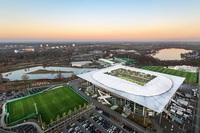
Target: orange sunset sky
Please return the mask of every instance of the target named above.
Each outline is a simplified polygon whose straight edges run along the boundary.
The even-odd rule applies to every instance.
[[[152,0],[151,2],[147,0],[83,0],[44,0],[42,1],[38,0],[0,0],[0,40],[200,40],[200,2],[196,0],[175,0],[177,1],[169,0]]]

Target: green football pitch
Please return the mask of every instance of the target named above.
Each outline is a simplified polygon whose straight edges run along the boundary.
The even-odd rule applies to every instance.
[[[6,107],[7,112],[6,119],[6,124],[8,125],[12,125],[22,121],[28,118],[32,118],[38,115],[44,124],[44,121],[46,125],[49,125],[51,120],[56,121],[56,118],[59,114],[60,118],[62,118],[64,111],[67,115],[70,109],[72,113],[73,112],[75,107],[77,108],[77,111],[80,107],[84,107],[84,105],[88,105],[89,102],[78,94],[73,90],[67,86],[61,86],[61,87],[51,90],[46,91],[33,95],[19,99],[7,102]]]
[[[143,66],[142,69],[144,69],[157,72],[168,74],[176,76],[185,77],[185,81],[183,82],[189,83],[195,85],[197,84],[198,76],[198,74],[193,72],[190,72],[179,70],[170,69],[158,66]]]

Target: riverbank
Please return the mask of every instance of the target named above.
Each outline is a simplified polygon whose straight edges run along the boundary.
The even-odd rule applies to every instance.
[[[51,74],[64,73],[73,73],[73,71],[62,71],[56,70],[58,71],[52,70],[40,69],[32,72],[26,73],[29,74]]]

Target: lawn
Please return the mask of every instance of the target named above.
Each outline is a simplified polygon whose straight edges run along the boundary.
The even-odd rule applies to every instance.
[[[56,121],[58,118],[58,114],[61,119],[64,113],[65,113],[67,116],[68,112],[72,112],[76,109],[79,110],[81,104],[81,107],[88,105],[88,101],[83,98],[82,97],[67,86],[63,86],[52,90],[46,91],[33,95],[20,99],[8,102],[7,103],[6,105],[8,114],[7,117],[6,124],[9,125],[13,125],[24,120],[29,118],[33,118],[39,116],[43,123],[48,126],[52,121]]]
[[[142,69],[144,69],[157,72],[168,74],[182,77],[185,77],[185,81],[183,82],[189,83],[195,85],[197,84],[198,76],[198,74],[197,73],[185,71],[179,70],[170,69],[158,66],[143,66]]]

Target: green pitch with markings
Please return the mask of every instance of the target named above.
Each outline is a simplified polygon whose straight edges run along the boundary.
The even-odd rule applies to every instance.
[[[61,119],[65,111],[66,115],[67,115],[70,109],[73,114],[73,111],[76,106],[77,110],[81,107],[85,106],[83,105],[88,105],[89,102],[80,95],[74,91],[74,90],[67,86],[61,86],[61,87],[54,89],[42,92],[18,99],[9,101],[6,104],[6,123],[9,127],[9,125],[13,125],[24,120],[35,117],[40,116],[41,121],[47,125],[49,125],[52,118],[53,122],[54,121],[58,120],[55,118],[59,115]]]

